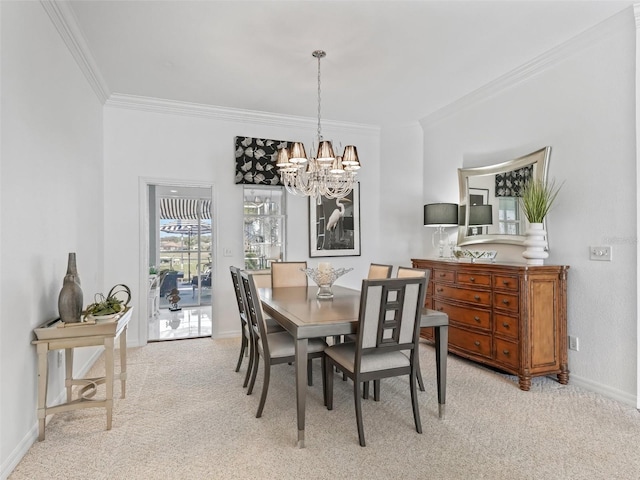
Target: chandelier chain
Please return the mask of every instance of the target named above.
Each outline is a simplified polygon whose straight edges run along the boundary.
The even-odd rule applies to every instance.
[[[322,142],[321,125],[321,58],[325,55],[319,54],[317,55],[318,67],[317,81],[318,87],[317,86],[318,108],[318,123],[317,127],[318,143]]]

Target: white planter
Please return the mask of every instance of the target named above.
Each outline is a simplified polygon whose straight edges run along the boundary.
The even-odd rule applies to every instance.
[[[526,240],[523,242],[527,249],[522,253],[523,257],[527,259],[527,265],[544,265],[544,259],[548,258],[548,252],[545,250],[547,246],[546,236],[546,232],[543,227],[543,223],[531,223],[528,230],[526,232]]]

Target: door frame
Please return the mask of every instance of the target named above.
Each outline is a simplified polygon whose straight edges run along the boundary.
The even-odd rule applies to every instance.
[[[211,250],[212,266],[216,265],[217,223],[213,220],[217,219],[216,210],[215,188],[213,183],[194,180],[176,179],[152,177],[139,177],[139,236],[140,240],[139,249],[139,290],[140,294],[138,303],[139,307],[138,338],[141,346],[146,345],[148,341],[149,299],[149,277],[148,273],[150,256],[149,247],[149,230],[150,226],[149,209],[149,186],[153,185],[160,186],[173,186],[185,188],[192,187],[210,189],[211,197],[211,224],[212,234]],[[213,306],[215,302],[214,289],[212,287],[210,311],[212,322],[212,338],[216,330]],[[212,275],[215,272],[212,267]]]

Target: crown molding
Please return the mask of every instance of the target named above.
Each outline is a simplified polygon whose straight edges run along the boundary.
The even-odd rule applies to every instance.
[[[317,120],[309,117],[303,117],[240,109],[227,107],[223,107],[148,97],[114,93],[110,95],[105,105],[111,107],[121,108],[158,113],[197,117],[204,117],[224,121],[244,123],[250,122],[257,124],[290,128],[317,128]],[[323,128],[336,129],[369,135],[378,135],[380,131],[380,126],[353,123],[322,120]]]
[[[568,40],[562,43],[472,92],[420,119],[423,128],[435,125],[441,121],[517,85],[534,77],[590,46],[595,44],[605,38],[621,31],[625,23],[629,21],[629,9],[625,9]],[[633,8],[635,13],[636,25],[638,25],[640,4],[634,4]]]
[[[40,0],[40,2],[52,22],[84,75],[100,101],[103,105],[109,96],[109,89],[97,66],[84,37],[78,25],[75,15],[68,3],[56,0]]]

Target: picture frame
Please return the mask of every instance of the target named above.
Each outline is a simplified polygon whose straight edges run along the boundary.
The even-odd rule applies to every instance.
[[[344,198],[332,199],[322,196],[318,205],[314,197],[309,197],[309,257],[360,256],[361,252],[359,183],[356,183],[352,191]]]
[[[469,193],[468,191],[470,205],[487,205],[489,202],[489,189],[477,188],[469,188]],[[488,233],[488,227],[472,227],[468,229],[467,235],[469,236],[482,235]]]

